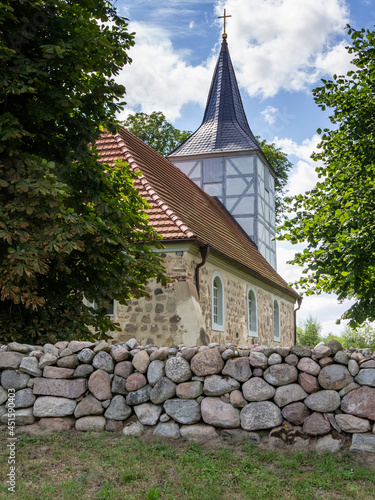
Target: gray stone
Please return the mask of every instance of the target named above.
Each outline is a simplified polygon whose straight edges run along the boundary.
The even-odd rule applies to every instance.
[[[230,397],[229,397],[231,405],[236,408],[241,408],[245,406],[246,406],[247,402],[243,396],[242,392],[239,390],[235,390],[230,393]]]
[[[223,428],[234,428],[239,427],[240,423],[240,414],[239,410],[235,408],[230,404],[225,403],[220,400],[220,398],[207,397],[202,400],[201,407],[201,412],[203,421],[208,424]]]
[[[218,396],[223,395],[239,388],[241,384],[236,380],[230,377],[223,377],[219,375],[212,375],[206,377],[203,388],[203,391],[206,396]]]
[[[312,353],[311,349],[309,347],[297,344],[297,345],[291,347],[290,349],[291,353],[301,358],[304,357],[311,357]]]
[[[317,376],[321,370],[321,368],[318,363],[317,363],[310,358],[306,357],[302,358],[301,358],[297,366],[298,369],[313,376]]]
[[[15,394],[14,401],[14,407],[15,409],[24,408],[28,408],[32,406],[33,406],[34,402],[35,402],[36,398],[33,393],[33,389],[28,388],[17,391]],[[6,408],[8,408],[8,404],[6,404]]]
[[[124,427],[122,433],[126,436],[140,437],[145,431],[145,427],[143,426],[141,422],[134,422],[129,425]]]
[[[60,351],[59,352],[59,356],[60,358],[67,357],[73,355],[73,353],[69,348],[65,348]]]
[[[114,374],[126,379],[134,372],[134,368],[131,362],[129,361],[123,361],[118,363],[115,367]]]
[[[315,357],[318,360],[327,357],[331,355],[331,350],[328,346],[324,345],[318,345],[313,349],[312,353]]]
[[[219,438],[219,436],[214,427],[209,425],[203,424],[196,424],[192,425],[185,425],[181,426],[180,431],[181,436],[185,439],[189,441],[198,442],[204,442]]]
[[[165,373],[167,377],[176,383],[184,382],[190,379],[193,375],[191,371],[189,362],[182,357],[175,357],[167,360],[165,367]]]
[[[347,394],[352,391],[360,388],[360,385],[354,382],[352,382],[339,391],[339,394],[342,399],[346,394]]]
[[[100,369],[108,373],[113,373],[114,367],[114,363],[115,365],[113,358],[108,353],[104,351],[101,351],[97,354],[96,354],[92,362],[92,364],[96,369]]]
[[[35,417],[62,417],[72,415],[78,403],[74,400],[60,397],[48,396],[42,396],[37,398],[34,404],[33,411]]]
[[[128,392],[126,388],[126,379],[119,377],[115,375],[112,380],[111,391],[114,394],[118,394],[126,396]]]
[[[240,382],[245,382],[251,377],[252,373],[249,362],[249,358],[243,358],[241,357],[236,359],[231,359],[227,361],[222,371],[222,375],[227,375]]]
[[[49,343],[46,343],[43,347],[43,352],[45,353],[49,353],[56,357],[60,356],[59,355],[59,349],[53,345]]]
[[[211,348],[198,353],[191,360],[191,369],[195,375],[199,376],[203,376],[212,375],[220,373],[224,366],[224,361],[221,356],[220,352],[218,348]]]
[[[112,397],[111,388],[111,382],[110,378],[107,373],[102,370],[95,370],[91,375],[88,381],[88,387],[92,394],[100,401],[104,401]]]
[[[249,357],[249,361],[251,366],[255,368],[266,369],[268,366],[268,359],[266,355],[261,352],[252,352]]]
[[[126,342],[127,347],[132,350],[136,348],[138,344],[137,340],[134,338],[131,339]]]
[[[41,430],[44,430],[49,432],[58,431],[60,432],[70,430],[75,424],[75,420],[71,417],[51,417],[47,418],[41,418],[38,423]]]
[[[153,433],[153,436],[157,437],[173,439],[177,439],[181,437],[179,427],[177,423],[173,421],[171,421],[164,423],[160,422],[156,427]]]
[[[371,428],[370,422],[368,420],[357,417],[352,415],[344,414],[337,414],[336,417],[336,421],[342,430],[349,433],[357,433],[370,432]]]
[[[360,363],[361,370],[362,369],[375,369],[375,359],[371,359]]]
[[[274,401],[279,407],[283,407],[293,402],[299,401],[306,398],[308,395],[302,388],[299,384],[292,384],[284,386],[276,388],[276,393],[274,397]]]
[[[74,412],[74,417],[78,418],[91,415],[101,415],[104,410],[102,406],[101,402],[92,395],[88,395],[88,396],[81,400],[78,404]]]
[[[144,425],[152,426],[156,424],[162,411],[162,406],[147,402],[136,406],[134,406],[134,410],[139,421]]]
[[[101,340],[93,349],[94,353],[104,352],[109,353],[111,352],[112,348],[113,347],[104,340]]]
[[[282,363],[282,359],[281,355],[277,354],[278,353],[274,353],[270,355],[268,359],[268,365],[272,366],[270,365],[280,364]]]
[[[159,422],[164,422],[164,423],[171,420],[171,417],[165,413],[161,415],[159,420],[161,421]]]
[[[118,420],[125,420],[131,415],[132,411],[131,407],[126,404],[125,398],[121,395],[115,395],[112,399],[111,403],[107,409],[104,415],[107,419]]]
[[[345,365],[348,365],[349,357],[347,353],[343,351],[338,351],[334,356],[334,362]]]
[[[285,362],[293,366],[297,366],[299,361],[299,360],[298,356],[292,353],[293,354],[289,354],[285,359]]]
[[[273,398],[276,392],[275,388],[268,384],[264,379],[256,377],[257,378],[252,378],[242,385],[242,391],[245,399],[250,402],[258,402],[267,400]]]
[[[359,389],[352,391],[343,398],[341,404],[341,410],[346,413],[354,415],[360,417],[368,418],[375,421],[375,389],[365,386],[364,386]]]
[[[247,431],[251,431],[271,428],[279,426],[282,423],[283,419],[280,409],[273,403],[269,401],[262,402],[258,402],[250,403],[241,410],[240,418],[241,420],[241,427]]]
[[[304,421],[310,414],[310,412],[304,403],[300,402],[296,402],[285,406],[282,410],[282,414],[284,418],[294,425],[302,425]]]
[[[0,417],[1,417],[5,414],[7,414],[7,408],[6,410],[5,405],[1,405],[0,408]]]
[[[129,393],[126,397],[126,402],[127,404],[132,406],[141,404],[146,402],[150,400],[150,394],[152,389],[150,385],[147,385],[135,391]]]
[[[166,354],[166,350],[164,349],[157,349],[156,351],[152,352],[152,354],[150,356],[150,360],[151,362],[155,360],[165,360],[167,356]],[[186,359],[187,359],[185,355],[184,354],[186,350],[182,351],[182,356]],[[193,353],[191,354],[194,355],[196,351],[196,349],[192,349]]]
[[[293,366],[286,363],[282,363],[284,364],[274,365],[269,367],[264,373],[264,378],[268,383],[277,387],[290,384],[296,381],[298,377],[298,373],[296,367]]]
[[[27,374],[18,372],[14,370],[4,370],[1,375],[1,385],[5,390],[12,389],[18,390],[21,389],[26,388],[28,382],[31,377]]]
[[[323,368],[320,372],[318,378],[319,383],[324,389],[335,390],[340,390],[348,384],[353,382],[353,378],[350,374],[346,366],[336,364],[332,364]]]
[[[34,423],[35,419],[32,408],[20,408],[22,409],[17,409],[14,414],[15,416],[15,422],[16,426],[30,425]],[[8,413],[4,413],[0,419],[0,422],[4,424],[8,424]]]
[[[354,377],[358,374],[359,370],[359,366],[357,362],[355,360],[351,359],[348,362],[348,369],[351,375]]]
[[[331,412],[335,411],[340,406],[341,400],[340,396],[336,391],[330,390],[323,390],[309,395],[304,401],[305,405],[313,411],[324,413]]]
[[[37,378],[34,380],[33,391],[34,395],[58,396],[71,399],[75,399],[82,395],[87,389],[87,381],[84,379],[66,380],[68,379],[51,379]]]
[[[24,356],[22,353],[7,351],[0,351],[0,370],[9,369],[17,369],[19,366]]]
[[[147,369],[150,363],[150,359],[149,356],[146,351],[138,351],[133,358],[132,363],[135,369],[144,374],[145,373],[147,372]]]
[[[286,358],[290,353],[290,348],[286,347],[283,347],[275,346],[275,352],[281,356],[283,357],[281,358]]]
[[[109,400],[102,401],[101,404],[103,408],[107,409],[109,406],[111,402],[111,399],[107,399]]]
[[[45,378],[62,379],[68,379],[72,377],[74,373],[74,369],[67,368],[63,368],[50,366],[46,366],[43,371],[43,377]]]
[[[330,349],[331,349],[332,355],[334,355],[338,352],[343,350],[343,348],[341,344],[338,340],[334,339],[331,339],[327,344]]]
[[[331,430],[330,422],[326,420],[322,414],[315,412],[304,420],[303,427],[303,432],[310,436],[315,436],[328,434]]]
[[[128,360],[131,357],[129,351],[125,348],[121,346],[113,346],[111,351],[110,353],[113,358],[117,363]]]
[[[28,345],[19,343],[17,342],[12,342],[7,345],[7,350],[9,351],[13,351],[25,354],[27,354],[29,351]]]
[[[86,378],[93,373],[94,369],[92,365],[86,364],[81,364],[83,365],[79,365],[75,370],[73,376],[73,378]]]
[[[201,413],[200,406],[195,400],[187,399],[182,399],[176,398],[165,401],[164,405],[164,409],[167,414],[173,419],[179,423],[188,425],[197,423],[201,418]]]
[[[153,388],[150,394],[151,401],[155,404],[160,404],[169,399],[174,397],[176,393],[176,385],[173,381],[166,377],[162,377]]]
[[[107,419],[106,422],[105,430],[108,431],[113,432],[117,432],[117,433],[122,431],[124,426],[124,421],[118,421],[110,419]]]
[[[105,430],[106,423],[106,419],[102,416],[85,416],[87,417],[82,417],[76,420],[75,427],[77,431],[86,431],[101,432]]]
[[[234,444],[239,443],[243,443],[247,442],[256,445],[260,445],[260,437],[258,433],[246,431],[242,429],[223,429],[221,432],[221,438],[226,442]]]
[[[68,347],[72,353],[76,353],[85,349],[92,347],[96,346],[95,345],[94,343],[85,341],[72,341],[68,344],[67,348]]]
[[[57,364],[59,367],[70,368],[76,368],[79,364],[77,357],[77,355],[73,354],[59,359],[58,358]]]
[[[1,385],[0,387],[0,406],[7,401],[8,397],[8,393]]]
[[[367,385],[365,386],[375,387],[375,369],[361,369],[358,374],[355,378],[355,382],[356,382],[361,385]]]
[[[54,365],[57,361],[58,359],[59,358],[49,353],[44,353],[39,359],[39,369],[42,369],[48,366]]]
[[[364,452],[375,453],[375,435],[367,434],[353,434],[351,447],[350,448],[350,452]]]
[[[316,449],[318,453],[325,453],[329,452],[334,453],[338,452],[343,446],[343,441],[339,438],[334,439],[331,435],[327,435],[323,437],[318,439],[316,443],[315,449]]]
[[[156,384],[161,378],[165,376],[165,362],[161,360],[153,360],[149,365],[147,371],[147,378],[148,382],[152,387],[156,385]]]
[[[26,357],[22,359],[22,360],[19,367],[19,370],[35,377],[39,377],[42,375],[42,371],[39,369],[38,362],[37,358],[33,357]]]
[[[147,384],[147,381],[146,376],[141,373],[137,372],[130,375],[129,376],[126,380],[126,382],[125,386],[127,391],[131,392],[135,391],[141,388]]]
[[[201,395],[202,395],[203,391],[203,386],[202,382],[198,381],[193,381],[189,382],[185,382],[177,385],[176,390],[176,394],[179,398],[184,399],[195,399]]]
[[[226,349],[222,354],[222,357],[224,361],[229,360],[229,359],[234,357],[235,355],[235,354],[234,350],[230,349]]]
[[[84,348],[78,353],[77,357],[80,362],[86,364],[91,364],[95,356],[95,354],[93,350],[88,348]]]

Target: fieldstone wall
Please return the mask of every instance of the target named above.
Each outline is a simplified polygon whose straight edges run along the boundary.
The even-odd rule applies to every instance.
[[[140,343],[147,344],[172,345],[170,344],[200,345],[210,342],[216,342],[223,344],[232,342],[239,343],[255,342],[266,344],[273,344],[273,303],[274,293],[262,288],[260,284],[243,273],[239,276],[229,269],[208,259],[204,266],[200,268],[200,296],[198,296],[195,284],[195,268],[201,261],[201,257],[185,250],[181,255],[171,252],[162,254],[167,274],[173,281],[163,288],[153,280],[146,287],[149,296],[138,300],[129,300],[126,305],[116,304],[114,321],[120,325],[122,331],[113,333],[113,341],[126,342],[135,336]],[[212,330],[212,278],[215,271],[219,271],[223,280],[225,297],[224,328],[223,332]],[[292,345],[294,332],[294,304],[292,299],[286,300],[281,293],[277,296],[280,306],[280,345]],[[257,298],[258,326],[258,337],[249,340],[247,310],[247,289],[250,284],[254,290]]]
[[[19,430],[40,431],[63,430],[73,428],[80,431],[120,431],[124,434],[139,436],[146,432],[161,438],[182,438],[195,441],[223,440],[233,442],[246,440],[273,447],[314,448],[320,451],[337,451],[347,442],[351,442],[351,450],[375,453],[375,354],[367,349],[343,350],[339,342],[332,340],[326,345],[322,343],[313,348],[297,345],[293,347],[237,346],[230,344],[187,347],[183,345],[162,348],[152,345],[138,345],[136,339],[110,346],[106,341],[95,343],[73,341],[39,346],[11,343],[0,348],[0,425],[19,425]]]

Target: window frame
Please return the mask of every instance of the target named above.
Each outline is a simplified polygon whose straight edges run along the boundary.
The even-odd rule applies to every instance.
[[[114,318],[116,315],[116,300],[114,299],[109,299],[109,302],[113,301],[113,311],[114,312],[110,313],[105,314],[109,317]],[[86,305],[89,307],[91,307],[96,310],[98,309],[98,306],[95,300],[92,302],[86,301]]]
[[[258,317],[257,302],[257,298],[255,290],[252,286],[248,286],[247,291],[246,297],[247,315],[248,336],[251,337],[258,337]],[[254,301],[252,301],[252,314],[255,313],[255,329],[251,329],[252,323],[250,313],[249,300],[249,296],[251,292],[253,295]]]
[[[211,312],[212,330],[224,332],[225,315],[224,302],[225,304],[224,297],[224,282],[220,272],[216,270],[213,274],[211,284],[212,295],[211,308],[212,308]],[[215,280],[218,279],[220,283],[221,287],[220,291],[221,295],[217,297],[217,314],[215,314],[215,295],[214,291],[215,287]],[[215,322],[215,316],[218,321],[221,319],[222,320],[221,324],[220,322]],[[220,311],[222,313],[220,314],[221,318],[219,316]]]
[[[273,297],[273,337],[274,341],[279,342],[281,342],[281,337],[280,318],[280,303],[278,298],[277,297]],[[275,322],[275,313],[276,311],[275,306],[275,302],[277,305],[277,317]],[[275,330],[277,331],[278,335],[277,337],[275,334]]]

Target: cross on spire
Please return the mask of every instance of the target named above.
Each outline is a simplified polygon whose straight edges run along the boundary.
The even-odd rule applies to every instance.
[[[222,38],[225,39],[227,38],[226,29],[226,18],[233,17],[230,15],[226,15],[226,9],[224,9],[224,15],[222,16],[218,16],[219,19],[223,18],[224,20],[224,33],[222,34]]]

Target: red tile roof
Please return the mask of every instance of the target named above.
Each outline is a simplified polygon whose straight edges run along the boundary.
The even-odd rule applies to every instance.
[[[135,185],[141,196],[147,200],[151,207],[148,211],[151,223],[164,240],[198,240],[204,244],[210,244],[212,251],[218,253],[245,268],[252,274],[262,280],[274,285],[295,298],[298,296],[264,258],[259,252],[254,244],[221,203],[207,194],[168,160],[163,157],[127,130],[120,128],[117,134],[103,133],[96,144],[102,162],[113,164],[118,159],[126,160],[132,169],[141,171],[142,175]]]

